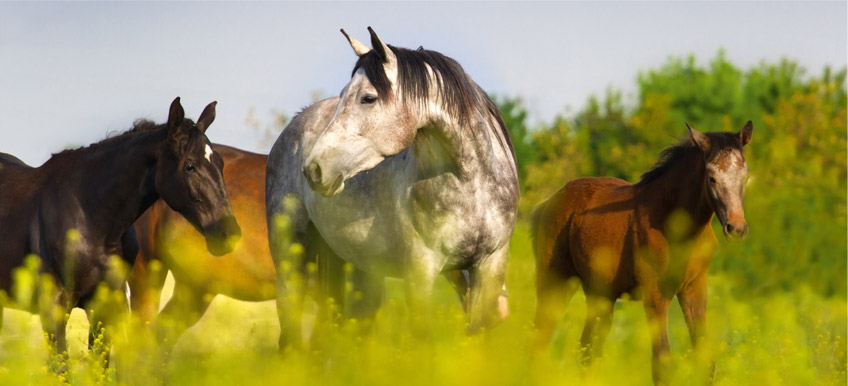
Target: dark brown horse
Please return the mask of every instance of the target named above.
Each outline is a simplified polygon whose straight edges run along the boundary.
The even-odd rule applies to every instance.
[[[210,147],[205,132],[215,117],[215,102],[208,105],[196,123],[184,118],[184,111],[177,97],[171,105],[167,124],[158,125],[141,120],[129,131],[88,147],[56,153],[40,167],[32,168],[10,155],[0,154],[0,239],[3,243],[0,253],[0,290],[10,292],[13,285],[13,270],[24,262],[25,255],[39,255],[41,273],[47,274],[57,290],[52,307],[28,307],[24,304],[7,304],[40,312],[43,328],[54,337],[60,353],[65,351],[65,316],[73,307],[82,306],[88,313],[93,331],[100,321],[109,326],[110,312],[90,311],[97,306],[93,301],[96,288],[103,281],[113,290],[123,291],[127,275],[111,263],[112,256],[134,256],[135,240],[128,228],[148,207],[161,198],[205,235],[208,249],[217,254],[228,253],[238,239],[239,231],[223,183],[221,172],[223,161]],[[23,299],[23,303],[36,304],[29,299]],[[97,332],[92,331],[89,344]]]
[[[541,344],[547,344],[558,321],[580,282],[586,295],[589,309],[581,340],[586,360],[599,354],[610,328],[614,301],[626,293],[642,299],[653,336],[653,374],[655,382],[660,380],[661,363],[669,354],[667,331],[667,309],[672,298],[677,295],[694,345],[704,337],[706,325],[707,270],[717,241],[710,225],[714,213],[718,217],[726,236],[745,237],[748,231],[742,204],[748,171],[742,148],[751,140],[752,126],[750,120],[739,133],[701,133],[688,126],[690,138],[664,151],[656,166],[633,185],[615,178],[582,178],[571,181],[539,206],[533,214],[532,227],[537,265],[537,303],[536,323]]]
[[[223,176],[233,210],[241,225],[242,239],[231,253],[218,257],[212,256],[202,248],[203,241],[200,235],[179,215],[160,202],[156,203],[135,222],[140,248],[129,279],[132,310],[145,321],[159,320],[159,323],[168,325],[160,330],[172,345],[182,333],[198,321],[208,307],[214,295],[220,294],[244,301],[262,301],[275,299],[277,278],[275,267],[270,255],[265,214],[265,176],[267,156],[213,143],[215,150],[227,164]],[[160,295],[168,269],[172,272],[175,280],[173,295],[157,318]],[[468,284],[467,277],[459,270],[447,276],[466,305]],[[503,318],[507,313],[506,297],[499,299],[499,310]],[[161,268],[154,270],[153,261],[161,262]]]

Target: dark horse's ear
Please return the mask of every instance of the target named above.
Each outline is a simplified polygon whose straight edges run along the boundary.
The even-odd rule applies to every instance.
[[[690,136],[693,141],[700,148],[706,153],[707,153],[710,147],[710,139],[704,134],[696,130],[690,126],[687,121],[686,126],[689,131]]]
[[[752,121],[749,120],[739,133],[739,137],[742,145],[743,146],[747,145],[750,141],[752,137],[752,133],[753,129]]]
[[[184,115],[185,115],[184,110],[180,103],[180,97],[177,97],[172,103],[170,109],[167,126],[170,141],[177,146],[175,149],[181,149],[188,139],[189,134],[188,130],[183,129]]]
[[[176,97],[173,101],[170,107],[168,120],[167,125],[169,131],[173,131],[174,129],[179,128],[182,124],[184,120],[184,110],[180,102],[180,97]]]
[[[201,132],[205,133],[208,128],[214,120],[216,115],[216,109],[217,101],[214,101],[207,105],[201,114],[196,125]]]

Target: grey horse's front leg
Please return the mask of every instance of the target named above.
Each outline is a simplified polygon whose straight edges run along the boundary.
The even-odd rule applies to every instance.
[[[482,328],[490,328],[502,322],[498,305],[498,300],[502,293],[505,283],[506,272],[509,250],[508,242],[493,253],[477,262],[471,270],[471,286],[468,311],[469,315],[469,334],[474,334]]]
[[[437,260],[437,254],[424,247],[417,248],[420,252],[412,254],[405,275],[405,291],[412,330],[415,335],[420,338],[428,338],[430,334],[432,309],[432,295],[434,283],[440,272],[440,265]]]
[[[289,217],[284,214],[276,213],[269,223],[269,239],[270,247],[277,274],[276,291],[276,307],[280,325],[279,348],[281,352],[290,347],[300,348],[302,344],[302,329],[301,325],[304,294],[305,279],[302,274],[301,263],[302,253],[298,256],[293,240]]]
[[[360,269],[354,269],[353,276],[353,295],[350,301],[349,316],[353,318],[365,321],[373,321],[384,299],[385,287],[385,281],[384,277],[378,275],[374,275]]]

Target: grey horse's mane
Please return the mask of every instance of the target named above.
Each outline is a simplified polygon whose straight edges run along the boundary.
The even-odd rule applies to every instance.
[[[426,106],[430,93],[430,87],[435,86],[441,98],[444,110],[456,118],[461,125],[468,127],[472,117],[477,113],[494,118],[498,127],[498,140],[503,147],[508,150],[515,162],[513,145],[509,133],[499,109],[483,90],[468,76],[458,62],[438,52],[420,48],[413,50],[387,45],[397,58],[398,76],[398,86],[403,100],[415,103],[420,107]],[[369,81],[376,89],[380,98],[388,98],[392,96],[391,84],[385,72],[382,60],[378,54],[372,50],[358,59],[352,73],[362,68]],[[431,78],[428,66],[432,71],[434,79]]]

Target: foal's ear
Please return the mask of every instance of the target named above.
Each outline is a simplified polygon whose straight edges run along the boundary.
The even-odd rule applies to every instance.
[[[752,137],[752,133],[753,129],[752,121],[749,120],[739,133],[739,137],[742,145],[743,146],[747,145],[750,141]]]
[[[367,28],[370,34],[371,42],[373,49],[382,60],[384,64],[395,64],[396,58],[392,50],[384,43],[380,39],[376,34],[373,29],[369,26]]]
[[[167,124],[169,131],[173,131],[174,129],[179,128],[182,124],[184,120],[184,110],[180,102],[180,97],[176,97],[173,101],[170,107],[168,119]]]
[[[709,151],[710,145],[710,139],[704,134],[696,130],[690,126],[687,121],[686,126],[689,131],[690,137],[697,145],[700,148],[705,152]]]
[[[201,114],[196,125],[201,132],[205,133],[208,128],[214,120],[216,115],[216,109],[217,101],[214,101],[207,105]]]
[[[363,43],[348,35],[344,29],[340,29],[341,33],[345,36],[353,49],[357,55],[357,56],[362,57],[372,50]]]

